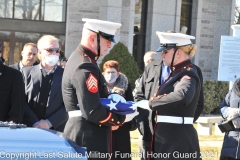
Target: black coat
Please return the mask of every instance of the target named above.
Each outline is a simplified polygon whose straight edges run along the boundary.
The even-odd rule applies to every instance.
[[[140,80],[139,86],[136,89],[135,95],[134,97],[134,101],[147,100],[149,100],[157,91],[159,84],[159,77],[161,76],[162,66],[162,61],[160,60],[156,60],[148,64]],[[155,124],[154,118],[155,114],[154,112],[147,110],[139,108],[138,107],[139,114],[136,118],[138,123],[138,128],[140,133],[143,137],[141,138],[145,141],[151,141],[152,139],[153,127]]]
[[[77,50],[73,52],[69,58],[65,69],[64,70],[62,87],[64,103],[67,111],[81,110],[83,116],[69,118],[63,133],[80,146],[87,147],[88,154],[92,151],[103,153],[111,153],[111,144],[112,146],[111,137],[111,126],[121,126],[125,119],[125,115],[118,115],[111,112],[106,109],[100,102],[100,98],[106,98],[108,94],[105,80],[95,61],[95,54],[88,50],[82,46],[78,46]],[[80,108],[76,107],[79,103]],[[110,159],[108,158],[102,158],[105,159]]]
[[[24,110],[25,98],[24,87],[23,78],[21,72],[4,65],[2,64],[4,63],[0,62],[0,111],[0,121],[12,121],[16,123],[22,123]]]
[[[20,70],[20,66],[19,63],[21,62],[16,63],[11,65],[8,66],[17,70]]]
[[[174,66],[175,69],[173,70],[167,80],[159,87],[158,94],[159,96],[149,102],[150,107],[153,111],[157,111],[157,114],[163,116],[188,117],[194,117],[198,102],[200,92],[201,84],[196,70],[193,68],[190,60],[187,60]],[[154,154],[165,153],[170,154],[166,157],[158,156],[151,159],[184,159],[193,160],[200,159],[200,151],[197,133],[193,125],[191,124],[180,124],[159,122],[155,126],[153,137],[152,148]],[[178,157],[180,153],[186,153],[184,156]],[[187,157],[191,152],[192,154],[188,159]]]

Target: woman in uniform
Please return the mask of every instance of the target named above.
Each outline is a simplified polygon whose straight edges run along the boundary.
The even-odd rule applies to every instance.
[[[194,56],[197,47],[192,43],[190,39],[195,39],[195,37],[179,33],[156,32],[161,42],[158,52],[162,52],[161,58],[162,58],[164,64],[170,67],[172,71],[168,78],[160,85],[157,92],[154,97],[151,97],[149,101],[139,101],[139,107],[156,111],[157,119],[153,135],[151,152],[148,154],[150,158],[159,160],[162,159],[173,159],[192,160],[201,159],[200,151],[197,133],[193,125],[193,121],[196,108],[198,102],[201,84],[198,75],[191,62],[190,57]]]

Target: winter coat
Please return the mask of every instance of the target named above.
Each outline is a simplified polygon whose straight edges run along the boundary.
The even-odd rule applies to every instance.
[[[229,157],[237,159],[240,159],[240,138],[240,134],[239,129],[234,130],[236,131],[230,131],[225,133],[224,139],[221,152],[221,159],[223,159],[225,157]],[[240,79],[237,79],[234,84],[232,90],[229,91],[225,98],[225,99],[219,107],[220,109],[224,107],[239,108],[240,102]]]

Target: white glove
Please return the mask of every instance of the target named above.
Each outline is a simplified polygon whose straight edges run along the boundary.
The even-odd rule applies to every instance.
[[[228,107],[227,110],[227,119],[228,121],[234,119],[235,119],[235,118],[240,116],[240,109],[238,108],[234,108]]]
[[[132,120],[133,118],[139,114],[139,113],[136,109],[134,113],[127,114],[124,122],[128,122]]]
[[[229,107],[225,107],[227,106],[224,107],[220,109],[223,117],[225,120],[227,118],[228,110]]]
[[[108,99],[110,99],[116,103],[120,102],[125,103],[126,103],[126,102],[125,98],[124,98],[118,94],[110,94],[108,97]]]
[[[233,118],[232,122],[235,128],[240,128],[240,117],[238,117],[234,119]]]
[[[147,100],[142,100],[137,102],[132,106],[136,106],[140,108],[147,109],[149,110],[150,109],[149,106],[149,101]]]

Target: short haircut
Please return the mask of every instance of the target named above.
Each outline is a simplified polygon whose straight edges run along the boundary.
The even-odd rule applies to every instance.
[[[103,66],[103,71],[104,71],[108,68],[115,68],[118,73],[120,71],[120,67],[118,62],[114,60],[108,60],[110,61],[106,61]]]
[[[23,48],[23,51],[27,46],[31,46],[36,48],[37,50],[37,45],[34,43],[29,42],[31,43],[26,43]]]
[[[159,59],[159,57],[157,53],[153,51],[149,51],[145,53],[144,58],[144,63],[147,63],[148,59],[147,60],[148,56],[147,58],[148,55],[153,58],[153,60]]]
[[[43,47],[45,42],[48,41],[49,41],[53,42],[51,41],[59,43],[59,40],[55,37],[51,35],[45,35],[41,37],[38,41],[37,45],[38,49],[44,49],[41,47]]]

